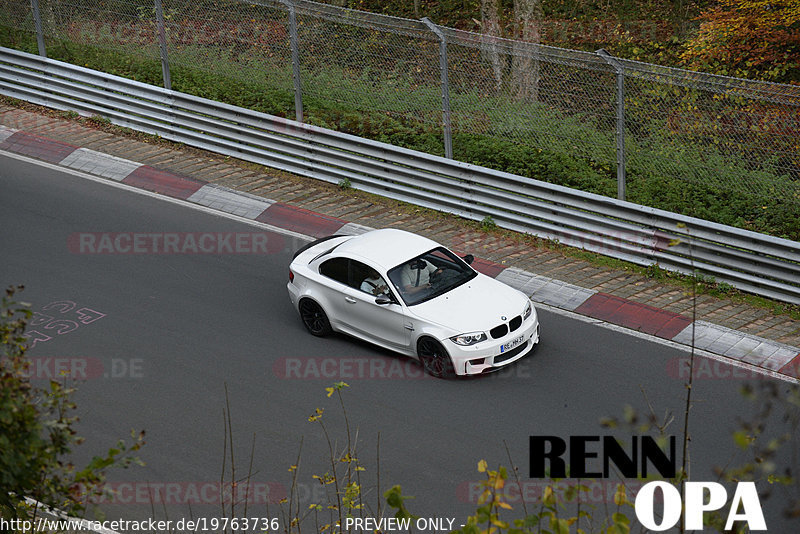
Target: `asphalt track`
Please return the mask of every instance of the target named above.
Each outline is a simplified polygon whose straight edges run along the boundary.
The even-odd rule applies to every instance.
[[[342,391],[361,462],[367,469],[361,476],[374,510],[377,501],[374,488],[378,471],[383,489],[397,483],[414,499],[406,504],[419,516],[456,518],[458,525],[475,507],[478,460],[508,465],[506,445],[526,484],[534,488],[542,481],[527,481],[529,435],[608,435],[598,422],[602,417],[622,414],[626,406],[676,415],[667,433],[680,435],[685,388],[675,363],[688,355],[678,349],[575,318],[541,309],[542,341],[536,353],[505,372],[476,379],[445,381],[424,377],[414,362],[345,337],[315,338],[307,334],[289,303],[285,288],[289,258],[302,241],[290,236],[267,232],[267,253],[90,253],[75,246],[86,233],[253,234],[262,228],[0,154],[0,283],[26,285],[22,298],[43,315],[74,322],[41,329],[42,338],[29,353],[40,366],[36,379],[44,379],[59,359],[90,370],[77,395],[80,434],[88,439],[75,453],[78,463],[108,448],[132,429],[146,429],[148,442],[141,455],[147,467],[111,472],[110,481],[126,491],[124,499],[99,505],[108,518],[173,518],[220,515],[220,506],[193,500],[192,491],[219,482],[223,468],[230,469],[230,450],[224,463],[225,407],[230,406],[236,479],[246,476],[254,447],[251,481],[271,490],[270,504],[253,498],[247,515],[280,516],[278,499],[291,489],[290,467],[300,454],[299,489],[303,511],[321,491],[312,475],[328,472],[326,441],[319,425],[307,419],[319,407],[337,449],[345,444],[344,423],[336,396],[327,398],[325,388],[342,379],[351,386]],[[713,468],[745,460],[730,440],[738,420],[757,411],[738,391],[747,380],[716,365],[717,378],[695,380],[691,424],[691,475],[694,480],[718,480]],[[770,531],[787,532],[794,528],[780,516],[784,499],[779,490],[762,502]],[[148,486],[175,490],[165,505],[142,489]],[[790,430],[773,417],[766,428],[769,437]],[[595,506],[614,508],[609,498],[596,498]],[[617,434],[630,442],[631,430]]]

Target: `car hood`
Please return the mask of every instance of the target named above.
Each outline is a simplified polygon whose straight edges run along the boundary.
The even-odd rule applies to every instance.
[[[485,332],[505,321],[500,317],[505,316],[508,320],[522,313],[528,300],[521,292],[480,273],[474,279],[446,293],[428,301],[409,307],[410,312],[422,320],[432,322],[453,330],[453,335],[475,331],[485,331]]]

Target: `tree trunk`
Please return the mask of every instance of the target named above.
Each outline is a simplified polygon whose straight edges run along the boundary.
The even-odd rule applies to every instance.
[[[514,94],[519,100],[537,101],[540,76],[540,67],[536,47],[527,43],[539,44],[541,37],[540,33],[542,14],[541,0],[514,0],[515,21],[514,26],[514,38],[519,41],[514,43],[514,55],[512,61],[512,85]]]
[[[500,14],[499,16],[500,0],[481,0],[481,13],[482,55],[491,63],[495,80],[496,89],[500,91],[502,87],[503,75],[503,63],[506,57],[501,57],[497,38],[501,37]]]

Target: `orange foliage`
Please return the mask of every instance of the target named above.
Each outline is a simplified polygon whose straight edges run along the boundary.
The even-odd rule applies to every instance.
[[[800,0],[719,0],[716,5],[705,12],[699,18],[701,25],[698,34],[687,43],[686,49],[681,57],[689,68],[712,71],[721,74],[783,82],[800,82]]]

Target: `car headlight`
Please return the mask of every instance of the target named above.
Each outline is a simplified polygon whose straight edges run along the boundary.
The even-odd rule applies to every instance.
[[[459,345],[466,346],[470,346],[485,340],[488,338],[484,332],[472,332],[455,336],[450,338],[453,342]]]
[[[529,318],[532,312],[532,305],[529,301],[523,315],[523,320],[525,320]]]

